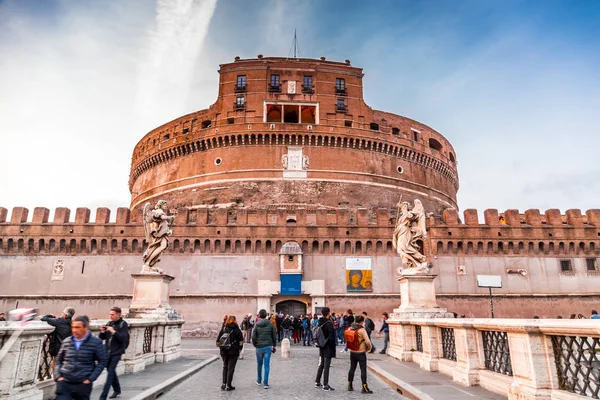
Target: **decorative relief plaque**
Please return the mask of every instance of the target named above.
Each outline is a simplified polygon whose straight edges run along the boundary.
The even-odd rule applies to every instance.
[[[57,260],[54,262],[53,269],[51,279],[53,281],[59,280],[63,280],[64,274],[64,260]]]
[[[14,387],[20,387],[31,384],[34,384],[37,373],[36,368],[37,367],[40,355],[40,340],[31,340],[27,341],[23,341],[21,344],[20,352],[17,366]]]
[[[288,81],[288,94],[296,94],[296,81]]]

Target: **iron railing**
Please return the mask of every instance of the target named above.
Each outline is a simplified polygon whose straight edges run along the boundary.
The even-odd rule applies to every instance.
[[[454,333],[454,328],[441,328],[442,344],[442,354],[443,358],[450,360],[455,361],[457,360],[456,355],[455,338]]]
[[[142,350],[143,354],[151,353],[152,349],[152,341],[153,327],[149,326],[145,328],[144,335],[143,348]]]
[[[599,399],[600,387],[600,338],[569,336],[551,336],[558,379],[560,389],[595,399]]]
[[[50,347],[53,345],[54,338],[52,333],[47,335],[44,339],[40,355],[40,360],[37,379],[40,381],[48,380],[53,378],[53,368],[52,357],[50,353]]]
[[[507,332],[489,331],[481,331],[483,340],[485,364],[486,369],[509,376],[513,376]]]
[[[347,106],[345,105],[336,105],[336,112],[347,112]]]
[[[336,87],[335,90],[335,94],[338,95],[344,96],[347,95],[347,89],[344,87]]]
[[[416,325],[415,328],[416,348],[417,351],[419,352],[423,352],[422,333],[421,326]]]

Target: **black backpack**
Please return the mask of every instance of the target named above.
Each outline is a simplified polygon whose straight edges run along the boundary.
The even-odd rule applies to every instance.
[[[328,338],[325,337],[322,327],[326,324],[331,322],[332,321],[327,321],[322,325],[318,325],[314,327],[312,332],[313,334],[313,339],[316,347],[320,348],[325,347],[326,343],[327,345]]]
[[[130,339],[129,331],[128,330],[125,336],[124,335],[123,345],[125,350],[127,349],[129,345]],[[121,321],[119,324],[119,329],[121,329],[123,325],[124,322],[126,321],[122,320]]]
[[[367,322],[369,330],[370,331],[374,331],[375,329],[375,325],[373,321],[369,318],[367,318]]]
[[[230,335],[231,331],[227,332],[225,332],[220,336],[218,341],[219,343],[218,347],[225,349],[230,349],[232,344],[231,345],[231,340]]]

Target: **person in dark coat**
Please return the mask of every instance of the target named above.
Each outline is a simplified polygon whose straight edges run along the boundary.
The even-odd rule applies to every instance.
[[[89,320],[86,315],[75,317],[72,323],[72,335],[64,340],[57,355],[54,376],[56,383],[56,400],[89,400],[92,389],[92,384],[100,375],[107,363],[108,356],[101,340],[89,333]]]
[[[331,319],[331,313],[329,307],[324,307],[321,311],[322,315],[318,321],[317,326],[321,326],[324,335],[327,339],[326,345],[320,348],[319,349],[319,363],[315,383],[315,387],[322,387],[324,391],[333,391],[334,389],[329,384],[329,372],[332,358],[336,358],[336,339],[335,337],[333,323]],[[321,385],[321,376],[323,376],[323,385]]]
[[[220,347],[220,354],[223,361],[223,369],[221,390],[231,391],[236,389],[232,385],[233,377],[238,358],[244,343],[244,337],[237,323],[235,316],[228,316],[217,337],[217,346],[219,346],[219,340],[224,333],[229,333],[230,344],[230,348]]]
[[[116,373],[116,368],[129,343],[128,323],[121,318],[121,308],[117,307],[112,307],[109,314],[110,321],[104,326],[100,327],[101,332],[98,337],[105,341],[106,349],[109,357],[107,367],[107,376],[106,381],[99,399],[106,400],[111,386],[113,389],[113,393],[109,398],[116,398],[121,392],[120,382]]]
[[[54,315],[49,314],[42,317],[40,320],[46,322],[50,325],[55,327],[54,331],[50,334],[52,338],[50,342],[49,352],[52,358],[51,361],[51,369],[54,369],[56,357],[60,349],[62,341],[71,335],[71,330],[72,318],[75,313],[74,307],[67,307],[62,311],[61,317],[57,317]]]

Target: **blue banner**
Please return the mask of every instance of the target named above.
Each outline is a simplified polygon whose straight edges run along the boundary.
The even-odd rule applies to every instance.
[[[297,295],[301,294],[301,290],[302,274],[280,274],[281,282],[280,294],[285,295]]]

